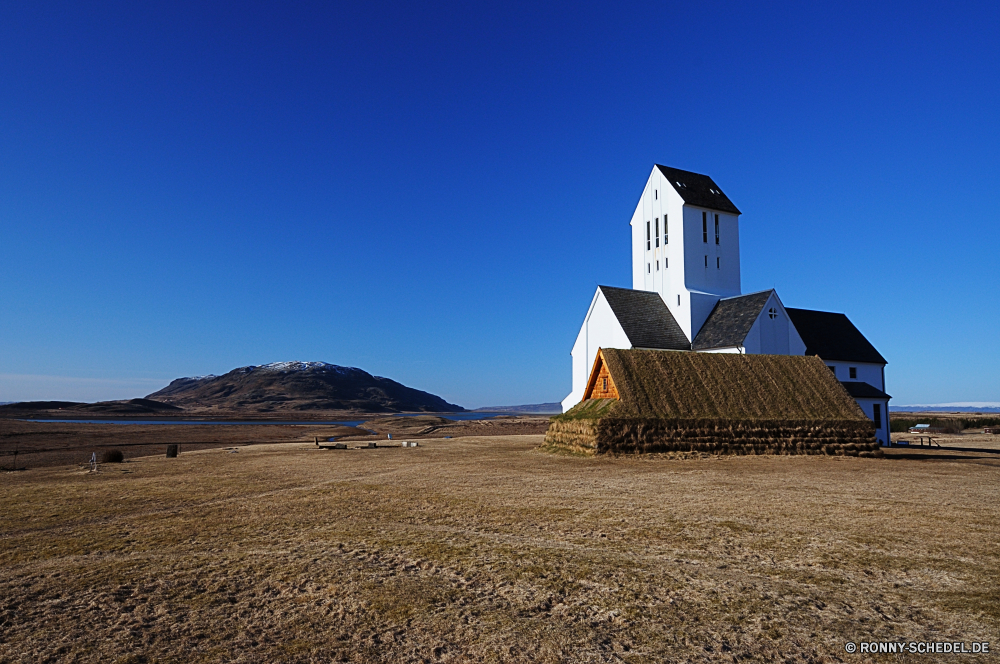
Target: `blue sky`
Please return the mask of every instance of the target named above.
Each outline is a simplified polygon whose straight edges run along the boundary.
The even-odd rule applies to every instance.
[[[845,312],[887,358],[887,387],[897,404],[1000,400],[1000,261],[1000,6],[995,3],[710,3],[424,4],[176,3],[4,3],[0,12],[0,399],[107,399],[145,395],[175,378],[282,360],[318,360],[363,368],[471,407],[561,400],[570,390],[570,349],[597,284],[631,287],[628,221],[654,162],[710,174],[740,208],[743,292],[775,287],[786,306]]]

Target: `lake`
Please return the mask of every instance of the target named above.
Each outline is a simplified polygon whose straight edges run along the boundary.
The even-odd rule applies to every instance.
[[[227,420],[183,420],[161,419],[150,420],[130,419],[29,419],[21,421],[44,423],[119,424],[126,425],[282,425],[332,425],[356,427],[368,420],[330,421],[286,420],[282,421],[266,420],[249,421]],[[456,421],[462,421],[486,419],[500,415],[509,415],[509,413],[483,412],[468,412],[466,413],[410,413],[388,414],[373,414],[371,418],[389,416],[395,417],[436,416]]]

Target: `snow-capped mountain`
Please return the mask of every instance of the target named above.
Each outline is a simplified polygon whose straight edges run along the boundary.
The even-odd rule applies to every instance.
[[[180,378],[146,398],[188,408],[214,408],[232,410],[277,411],[330,410],[357,410],[373,412],[455,412],[465,410],[429,393],[414,389],[387,378],[374,376],[358,368],[340,366],[322,362],[287,361],[241,367],[220,376],[214,375]]]

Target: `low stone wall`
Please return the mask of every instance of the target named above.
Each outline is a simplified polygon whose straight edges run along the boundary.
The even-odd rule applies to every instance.
[[[686,420],[682,419],[646,419],[614,418],[557,420],[552,421],[546,434],[545,446],[586,454],[676,452],[695,452],[734,455],[787,454],[814,454],[860,456],[876,456],[881,455],[871,422],[853,420],[827,421],[731,421],[719,419]]]

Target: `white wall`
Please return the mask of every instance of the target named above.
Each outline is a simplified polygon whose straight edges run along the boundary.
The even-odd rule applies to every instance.
[[[739,238],[738,217],[706,209],[684,206],[684,235],[685,287],[689,290],[715,294],[722,298],[741,294]],[[714,218],[718,213],[720,224],[720,243],[715,245]],[[704,241],[702,218],[703,211],[707,218],[708,243]]]
[[[685,295],[687,295],[689,315],[682,321],[678,321],[689,340],[693,340],[713,310],[717,302],[721,299],[719,295],[701,292],[685,291]]]
[[[573,368],[572,391],[562,402],[563,413],[582,401],[588,378],[599,348],[611,348],[630,349],[632,345],[600,289],[598,288],[572,350],[572,364]]]
[[[890,439],[887,400],[857,398],[856,400],[862,410],[868,418],[874,421],[874,404],[880,404],[881,408],[881,427],[876,430],[875,434],[881,445],[887,443]]]
[[[883,365],[879,364],[871,363],[832,361],[824,360],[827,366],[831,366],[835,368],[835,373],[838,380],[846,382],[851,381],[858,381],[865,382],[884,392],[885,388],[883,381]],[[853,379],[850,376],[849,367],[855,367],[857,370],[857,378]]]
[[[666,180],[654,165],[630,222],[632,229],[632,255],[633,289],[659,293],[680,325],[685,328],[683,320],[689,317],[687,293],[684,287],[683,264],[683,200]],[[646,222],[650,222],[651,238],[647,249]],[[666,222],[667,235],[664,239],[664,218]],[[659,223],[659,237],[655,232]],[[678,305],[678,295],[682,296]]]

